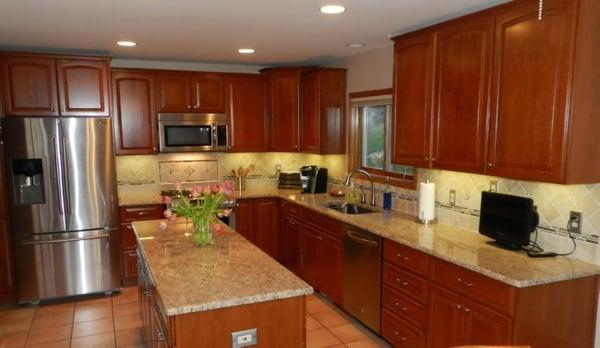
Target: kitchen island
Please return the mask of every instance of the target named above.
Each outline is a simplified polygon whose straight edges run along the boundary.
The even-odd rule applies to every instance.
[[[232,333],[256,328],[258,342],[264,347],[303,347],[305,343],[305,297],[314,291],[311,287],[230,228],[225,227],[224,231],[216,235],[214,244],[204,248],[195,247],[191,237],[191,225],[181,219],[162,228],[157,220],[133,223],[138,245],[138,272],[140,295],[146,336],[150,347],[232,347]]]

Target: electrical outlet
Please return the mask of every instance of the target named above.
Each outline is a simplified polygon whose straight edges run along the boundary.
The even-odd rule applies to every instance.
[[[470,200],[470,193],[471,192],[467,191],[465,193],[465,200],[468,201]]]
[[[245,347],[257,344],[257,329],[255,328],[253,329],[245,330],[231,333],[232,339],[232,348],[238,348]]]
[[[454,207],[456,204],[456,191],[454,190],[450,190],[449,193],[449,203],[451,207]]]
[[[490,181],[490,185],[489,190],[491,192],[498,192],[498,182],[496,181]]]
[[[572,233],[581,234],[582,222],[582,214],[581,212],[577,212],[571,211],[570,214],[569,218],[569,222],[567,224],[567,230]]]
[[[280,173],[282,169],[282,165],[281,164],[277,164],[276,163],[275,168],[276,173]]]

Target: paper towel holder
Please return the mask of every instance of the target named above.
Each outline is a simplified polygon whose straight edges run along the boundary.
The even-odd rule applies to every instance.
[[[436,224],[438,223],[438,219],[437,217],[431,220],[423,219],[422,218],[417,216],[415,219],[416,222],[421,224],[426,225]]]

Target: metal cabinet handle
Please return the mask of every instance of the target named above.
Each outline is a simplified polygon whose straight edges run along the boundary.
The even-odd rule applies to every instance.
[[[407,256],[403,256],[402,254],[398,253],[397,256],[401,259],[405,261],[408,261],[409,259],[409,257]]]
[[[407,311],[408,308],[404,306],[399,309],[402,311]],[[396,302],[395,305],[396,307],[400,307],[400,303],[398,302]]]
[[[464,311],[468,313],[469,311],[470,313],[471,309],[466,307],[464,307]]]
[[[48,244],[61,243],[68,242],[72,242],[88,240],[92,240],[105,238],[109,238],[111,234],[105,233],[107,234],[101,234],[94,236],[83,237],[79,238],[57,239],[57,240],[35,241],[22,241],[21,243],[24,245],[31,245]]]
[[[458,304],[456,304],[456,308],[460,310],[461,308],[462,310],[462,305]]]
[[[400,278],[396,278],[396,282],[400,283],[402,286],[407,286],[408,284],[408,282],[403,281],[402,282]]]
[[[458,282],[468,287],[471,287],[475,285],[471,282],[466,281],[461,278],[458,278],[457,281]]]
[[[488,165],[488,167],[493,167],[493,163],[491,162],[489,162]]]

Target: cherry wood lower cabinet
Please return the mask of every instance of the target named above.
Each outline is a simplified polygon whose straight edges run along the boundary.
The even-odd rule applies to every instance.
[[[231,347],[231,333],[256,327],[258,343],[262,347],[279,347],[302,348],[306,346],[305,338],[306,306],[306,297],[302,296],[279,300],[256,303],[172,316],[167,316],[162,302],[148,273],[148,269],[141,255],[139,255],[138,268],[139,279],[138,283],[139,299],[143,324],[144,340],[148,348],[203,347],[227,348]]]
[[[8,200],[6,189],[6,185],[4,173],[4,150],[3,145],[0,144],[0,305],[7,303],[12,303],[16,301],[16,294],[15,281],[13,267],[13,262],[11,236],[9,227]]]
[[[126,206],[119,207],[120,219],[121,224],[120,228],[121,248],[121,281],[123,286],[135,285],[138,280],[137,267],[137,253],[136,255],[137,243],[131,222],[138,221],[160,219],[164,218],[163,214],[165,207],[161,204],[152,204],[150,205]]]
[[[299,209],[300,208],[283,200],[279,200],[279,228],[278,237],[277,260],[294,273],[300,276],[302,273],[301,246],[301,228],[297,214]]]
[[[274,258],[277,258],[278,210],[277,199],[273,198],[258,198],[256,199],[241,199],[237,201],[236,218],[236,231],[269,255]]]

